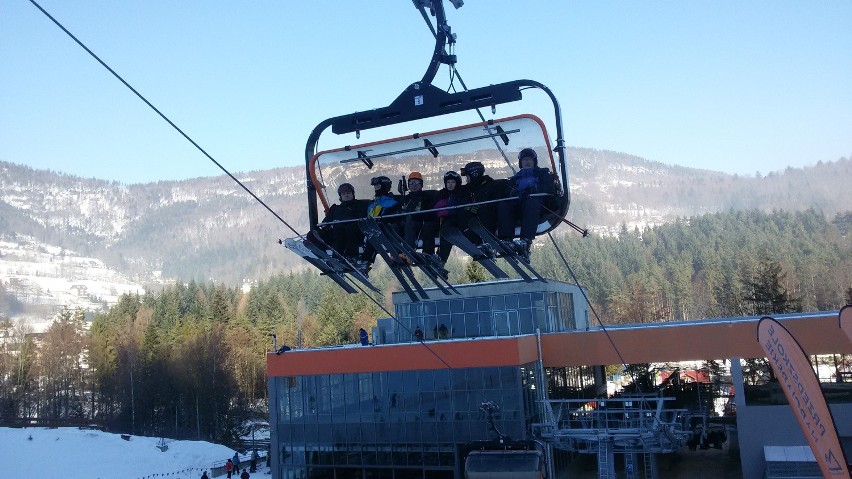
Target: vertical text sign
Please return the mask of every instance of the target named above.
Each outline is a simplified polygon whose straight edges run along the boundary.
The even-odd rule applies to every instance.
[[[769,361],[820,467],[822,473],[825,478],[849,478],[849,473],[844,455],[840,445],[834,422],[825,400],[814,370],[803,350],[786,328],[772,318],[763,317],[758,324],[758,340],[765,352]]]

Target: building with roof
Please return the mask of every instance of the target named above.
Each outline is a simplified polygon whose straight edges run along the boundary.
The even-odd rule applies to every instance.
[[[598,327],[590,324],[588,307],[578,286],[561,282],[498,281],[457,286],[458,294],[450,296],[428,289],[429,299],[414,302],[405,294],[393,294],[395,318],[380,318],[373,329],[371,346],[351,345],[295,350],[267,355],[273,478],[462,478],[466,458],[472,449],[495,448],[500,437],[505,445],[534,445],[547,459],[541,473],[550,477],[566,477],[579,454],[596,454],[601,477],[614,477],[616,455],[627,477],[657,477],[655,463],[658,455],[681,449],[692,434],[686,412],[646,406],[659,401],[600,401],[607,394],[603,365],[729,359],[734,381],[737,437],[743,477],[760,477],[766,468],[763,445],[796,446],[807,444],[787,404],[747,404],[739,358],[764,357],[756,338],[757,317]],[[843,334],[838,334],[837,311],[777,316],[809,354],[852,354],[852,347]],[[847,440],[852,437],[852,399],[830,404],[841,436]],[[605,440],[589,440],[589,430]]]

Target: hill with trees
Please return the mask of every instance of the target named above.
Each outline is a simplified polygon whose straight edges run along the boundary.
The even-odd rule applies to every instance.
[[[188,282],[141,295],[123,295],[116,306],[96,316],[87,329],[81,311],[64,310],[41,338],[27,333],[24,323],[0,322],[4,346],[0,354],[0,417],[86,418],[108,424],[112,430],[232,442],[244,419],[266,416],[265,352],[271,349],[271,334],[276,334],[280,344],[305,347],[357,342],[358,328],[370,329],[377,317],[386,315],[377,304],[389,307],[387,292],[395,288],[388,271],[380,266],[370,275],[386,292],[371,299],[363,295],[346,295],[334,283],[310,270],[273,275],[259,282],[248,292],[221,284]],[[848,232],[849,214],[839,215],[832,222],[814,210],[796,212],[733,211],[681,218],[673,223],[643,230],[623,228],[618,236],[583,238],[566,234],[536,245],[533,254],[535,266],[546,276],[571,281],[574,274],[585,288],[603,324],[651,322],[772,313],[793,310],[831,310],[852,300],[852,246]],[[462,283],[481,273],[458,258],[452,258],[451,280]],[[566,256],[570,271],[560,259],[559,251]]]
[[[276,240],[294,235],[226,176],[130,185],[77,177],[0,162],[0,239],[28,238],[98,260],[142,283],[156,283],[158,277],[182,281],[218,281],[231,284],[267,278],[274,274],[307,267],[301,259],[280,247]],[[663,164],[620,153],[580,148],[568,148],[572,199],[569,218],[602,235],[617,235],[623,223],[630,229],[676,222],[677,218],[731,210],[798,211],[813,209],[828,218],[845,211],[852,202],[852,190],[844,183],[852,174],[852,161],[846,158],[801,169],[790,169],[753,178]],[[243,182],[300,233],[307,229],[304,170],[301,166],[235,174]],[[368,182],[368,171],[357,180]]]

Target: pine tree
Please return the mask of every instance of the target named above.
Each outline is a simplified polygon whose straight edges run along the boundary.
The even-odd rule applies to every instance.
[[[747,293],[744,299],[752,304],[753,314],[758,315],[765,315],[778,314],[801,311],[800,300],[789,293],[784,285],[786,274],[779,263],[765,256],[759,263],[751,277],[745,281]]]
[[[467,262],[464,270],[464,274],[465,282],[469,283],[473,283],[482,282],[487,280],[487,274],[483,266],[475,261],[471,260]]]

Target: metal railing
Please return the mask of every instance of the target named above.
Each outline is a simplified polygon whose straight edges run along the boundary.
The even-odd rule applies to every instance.
[[[586,399],[552,400],[543,400],[545,422],[533,424],[533,431],[536,436],[557,448],[582,453],[597,453],[601,441],[610,443],[616,453],[654,453],[671,452],[681,448],[692,434],[688,427],[689,415],[686,409],[664,409],[664,402],[674,398],[647,397],[641,396],[590,400]]]

